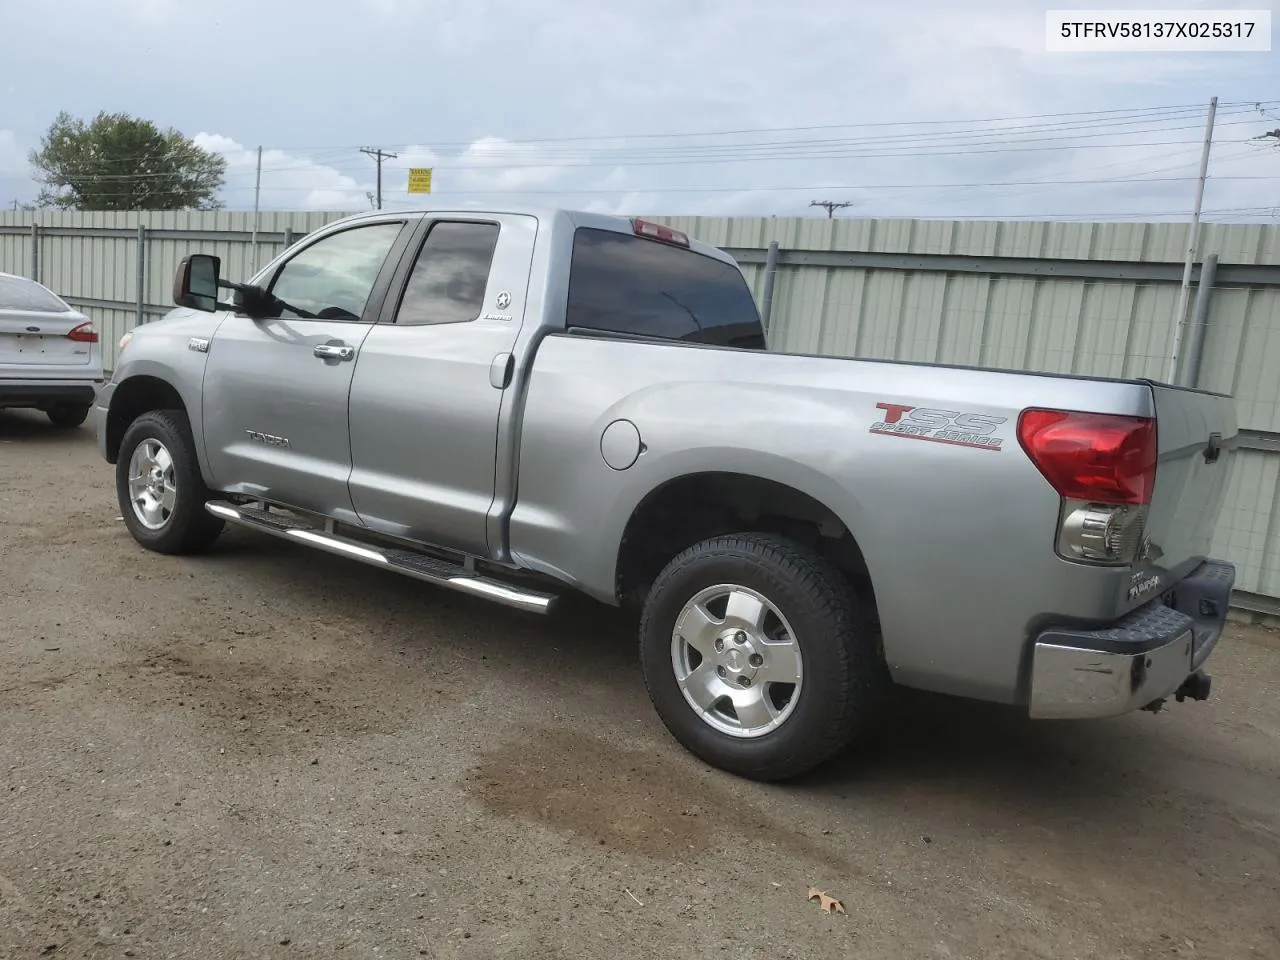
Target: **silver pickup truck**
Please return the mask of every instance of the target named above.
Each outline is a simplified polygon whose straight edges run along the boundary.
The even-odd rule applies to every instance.
[[[832,757],[874,722],[894,684],[1011,705],[1034,718],[1097,718],[1209,695],[1203,665],[1221,633],[1236,572],[1207,555],[1238,427],[1230,398],[1148,382],[770,353],[745,277],[727,254],[657,223],[556,210],[367,213],[332,223],[299,242],[243,284],[223,279],[218,257],[193,253],[177,268],[174,312],[129,334],[96,409],[101,455],[114,466],[123,519],[141,546],[168,554],[208,549],[228,522],[534,613],[545,613],[569,590],[638,610],[640,667],[655,709],[676,740],[712,765],[758,780],[791,778]]]

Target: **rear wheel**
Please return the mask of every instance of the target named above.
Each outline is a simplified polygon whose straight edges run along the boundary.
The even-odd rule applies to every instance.
[[[82,404],[59,404],[47,410],[47,416],[54,426],[63,429],[71,429],[81,426],[89,416],[90,406]]]
[[[171,554],[197,552],[210,546],[223,530],[224,522],[205,511],[204,505],[211,495],[202,478],[187,417],[180,409],[143,413],[129,426],[123,437],[116,466],[117,497],[124,521],[136,541],[152,551]]]
[[[749,533],[717,537],[695,545],[672,560],[656,580],[646,599],[640,631],[643,673],[654,707],[673,736],[691,752],[714,766],[757,780],[780,780],[802,774],[842,751],[874,717],[888,682],[875,629],[848,581],[819,554],[797,543],[771,535]]]

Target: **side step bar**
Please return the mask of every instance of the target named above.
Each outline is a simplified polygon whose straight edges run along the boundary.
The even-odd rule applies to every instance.
[[[558,596],[507,584],[477,574],[460,565],[412,551],[387,549],[342,537],[289,519],[285,515],[254,507],[238,505],[223,501],[209,501],[204,506],[210,514],[232,523],[403,574],[435,585],[476,596],[527,612],[547,615],[553,608]]]

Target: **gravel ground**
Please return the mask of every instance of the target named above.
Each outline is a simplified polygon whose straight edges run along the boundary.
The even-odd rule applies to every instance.
[[[636,665],[633,624],[585,602],[544,621],[261,536],[231,531],[202,559],[165,558],[137,548],[116,516],[110,468],[98,459],[90,428],[59,434],[41,416],[4,412],[0,424],[0,957],[852,958],[1267,958],[1280,957],[1280,641],[1265,630],[1235,626],[1211,659],[1214,699],[1106,721],[1034,724],[988,706],[912,695],[875,742],[800,783],[765,787],[709,770],[673,744],[650,709]],[[811,885],[843,900],[846,914],[827,914],[805,898]]]

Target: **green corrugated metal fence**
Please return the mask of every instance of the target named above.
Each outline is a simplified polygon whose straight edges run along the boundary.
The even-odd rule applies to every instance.
[[[1166,379],[1187,233],[1184,224],[653,217],[736,255],[758,299],[764,298],[770,244],[777,244],[770,326],[772,349],[852,357],[980,365],[1006,369]],[[1214,550],[1238,564],[1242,602],[1280,611],[1280,226],[1206,224],[1201,232],[1200,259],[1216,254],[1218,265],[1201,331],[1186,323],[1182,339],[1184,360],[1204,333],[1198,385],[1234,395],[1247,446],[1235,460]],[[119,336],[141,319],[151,319],[168,309],[172,273],[182,254],[196,250],[222,255],[226,276],[242,278],[282,250],[285,242],[342,215],[335,213],[268,213],[260,217],[258,255],[253,257],[251,213],[0,213],[0,270],[38,277],[96,318],[105,333],[109,365]]]

